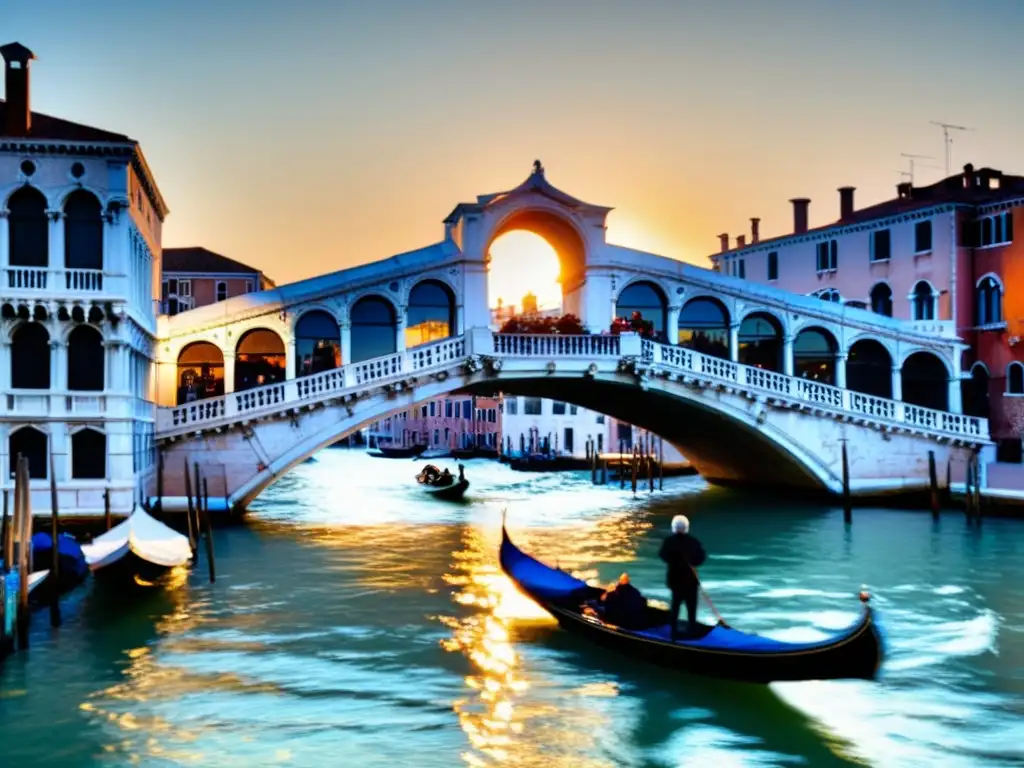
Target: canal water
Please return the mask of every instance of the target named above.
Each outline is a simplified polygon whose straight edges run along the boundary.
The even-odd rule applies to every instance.
[[[934,525],[928,514],[858,509],[849,529],[836,508],[798,508],[709,488],[698,478],[673,479],[654,495],[591,486],[585,473],[522,475],[492,462],[467,461],[472,500],[461,506],[419,499],[412,481],[421,462],[374,459],[359,452],[329,449],[281,480],[253,506],[248,526],[217,531],[218,579],[209,586],[203,566],[174,589],[128,603],[88,585],[65,603],[65,627],[51,633],[45,612],[35,615],[31,651],[10,657],[0,671],[0,766],[361,766],[579,768],[700,765],[721,766],[999,766],[1024,764],[1024,524],[993,519],[972,530],[953,512]],[[813,638],[855,620],[861,586],[869,588],[887,634],[888,654],[881,680],[779,684],[766,687],[725,684],[662,670],[590,647],[564,632],[509,585],[495,561],[503,508],[517,543],[539,556],[608,583],[625,570],[650,597],[667,598],[656,550],[673,514],[685,512],[711,555],[701,574],[716,606],[734,626],[786,639]]]

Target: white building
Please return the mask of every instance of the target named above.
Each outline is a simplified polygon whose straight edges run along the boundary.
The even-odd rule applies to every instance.
[[[0,379],[4,396],[0,401],[0,458],[3,488],[13,488],[12,470],[18,453],[29,458],[34,512],[48,513],[51,456],[61,510],[102,513],[107,489],[114,513],[128,513],[155,461],[153,367],[156,323],[154,299],[158,296],[162,223],[168,211],[138,143],[129,137],[31,111],[29,69],[33,53],[19,43],[0,46],[5,65],[5,101],[0,103]]]

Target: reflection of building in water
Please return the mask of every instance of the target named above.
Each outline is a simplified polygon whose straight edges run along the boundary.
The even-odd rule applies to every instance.
[[[497,450],[500,442],[501,422],[498,399],[454,394],[446,397],[433,399],[374,423],[368,429],[371,445],[378,444],[400,446],[425,445],[432,449],[457,449],[480,448]]]

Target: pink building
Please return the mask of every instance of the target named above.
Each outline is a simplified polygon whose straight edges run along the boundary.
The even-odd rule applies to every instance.
[[[497,399],[453,394],[447,397],[434,399],[421,403],[412,409],[398,413],[371,425],[370,432],[380,444],[400,446],[425,445],[432,450],[441,449],[456,450],[476,447],[497,450],[500,444],[501,416]]]

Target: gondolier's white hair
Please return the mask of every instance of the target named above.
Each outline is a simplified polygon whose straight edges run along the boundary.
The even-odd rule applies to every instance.
[[[690,523],[687,517],[683,515],[677,515],[672,518],[671,526],[673,533],[680,534],[684,534],[689,532]]]

